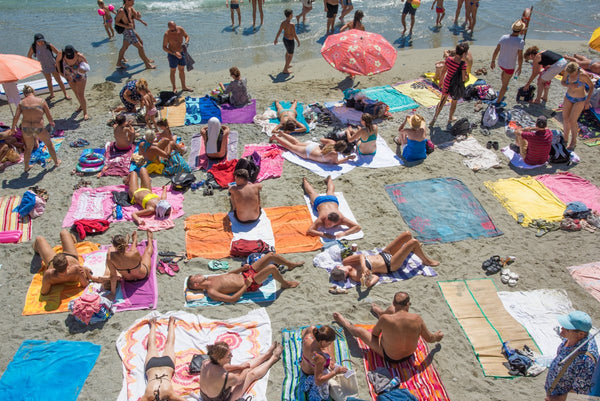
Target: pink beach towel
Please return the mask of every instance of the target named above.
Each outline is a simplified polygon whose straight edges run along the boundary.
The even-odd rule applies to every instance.
[[[107,142],[105,149],[105,163],[104,167],[100,173],[100,176],[126,176],[130,170],[131,158],[135,149],[133,146],[127,151],[120,151],[114,147],[114,142]]]
[[[597,300],[600,302],[600,262],[594,262],[582,265],[567,267],[567,269],[575,281]]]
[[[257,178],[257,182],[260,182],[270,178],[277,178],[281,176],[283,171],[283,166],[284,160],[282,154],[283,152],[281,148],[273,144],[262,145],[256,144],[245,145],[243,156],[242,157],[250,156],[253,152],[257,152],[261,159],[260,171]]]
[[[562,173],[542,175],[534,178],[543,184],[561,200],[565,204],[576,201],[581,201],[590,209],[600,212],[600,189],[589,181],[585,179],[568,172],[560,172]]]

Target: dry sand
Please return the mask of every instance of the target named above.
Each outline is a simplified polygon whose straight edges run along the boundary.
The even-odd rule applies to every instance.
[[[426,252],[443,263],[437,269],[439,278],[418,277],[404,282],[377,286],[367,294],[332,295],[328,293],[328,278],[323,270],[312,267],[313,253],[285,255],[295,261],[304,261],[306,265],[287,274],[288,278],[302,281],[298,289],[283,291],[275,302],[267,307],[273,326],[274,340],[280,340],[280,328],[329,323],[333,312],[338,310],[354,322],[374,323],[375,319],[369,312],[370,302],[387,305],[396,291],[402,290],[411,293],[413,311],[421,314],[431,331],[441,330],[446,334],[434,362],[452,400],[542,400],[545,375],[509,380],[484,377],[472,349],[441,295],[435,280],[482,278],[481,262],[494,254],[517,256],[514,269],[522,276],[515,290],[531,290],[541,288],[566,288],[575,307],[589,312],[596,323],[600,322],[597,302],[571,279],[564,267],[600,260],[597,236],[586,232],[555,232],[537,239],[532,230],[520,227],[484,186],[484,181],[517,176],[502,157],[503,168],[475,173],[464,166],[460,154],[437,150],[418,166],[374,170],[358,168],[335,180],[336,189],[344,193],[365,234],[358,246],[365,249],[386,243],[408,228],[382,186],[386,184],[449,176],[462,180],[479,200],[504,236],[425,246]],[[31,279],[30,265],[33,255],[30,243],[0,246],[0,304],[4,305],[0,336],[0,371],[4,370],[22,341],[28,339],[89,341],[102,345],[101,354],[81,393],[81,400],[116,399],[122,384],[122,364],[114,347],[119,333],[148,311],[136,311],[116,314],[102,329],[72,334],[66,324],[66,313],[21,317],[25,294]],[[79,178],[70,175],[80,150],[69,148],[68,142],[80,137],[86,138],[94,146],[100,146],[113,136],[106,124],[109,108],[118,105],[119,86],[91,78],[88,84],[87,96],[91,121],[69,119],[76,103],[59,100],[51,107],[58,127],[68,129],[66,142],[58,154],[64,163],[59,169],[46,171],[34,165],[28,177],[21,176],[22,165],[10,167],[2,174],[2,195],[21,194],[32,184],[48,189],[50,197],[46,213],[34,221],[34,235],[47,236],[52,244],[56,243],[61,222],[69,206],[73,187]],[[349,84],[344,77],[320,59],[294,65],[294,76],[286,82],[275,82],[283,61],[258,65],[241,72],[248,79],[250,91],[258,100],[259,114],[275,99],[302,101],[308,103],[342,99],[341,89]],[[393,70],[373,77],[359,77],[355,80],[361,88],[392,83],[418,77],[422,72],[432,69],[442,50],[402,50]],[[283,177],[263,182],[262,200],[265,207],[302,204],[301,177],[306,176],[321,189],[320,178],[286,161]],[[192,259],[175,278],[159,275],[159,311],[183,309],[182,287],[185,275],[208,271],[205,259]],[[200,191],[185,193],[185,215],[206,212],[224,212],[229,209],[226,191],[217,192],[213,197],[204,197]],[[600,185],[600,170],[595,161],[598,149],[581,145],[576,149],[583,162],[568,170]],[[178,219],[174,229],[155,234],[160,250],[184,251],[184,219]],[[228,73],[210,74],[194,71],[187,77],[196,95],[203,95],[228,77]],[[204,308],[192,311],[214,319],[242,315],[257,306],[248,304]],[[280,400],[284,368],[278,363],[271,371],[268,389],[268,400]],[[267,141],[255,125],[234,126],[240,134],[240,155],[244,144]],[[531,106],[532,114],[548,113],[562,101],[564,91],[556,80],[550,89],[551,99],[546,108]],[[586,52],[585,44],[575,42],[529,43],[563,52]],[[379,125],[380,132],[390,145],[400,122],[407,113],[396,113],[393,119]],[[142,72],[134,77],[147,77],[153,90],[170,88],[167,74]],[[136,227],[131,223],[119,223],[93,240],[106,244],[112,235],[131,232]],[[474,47],[472,51],[475,59],[474,68],[488,67],[493,47]],[[358,363],[362,398],[369,399],[357,346],[350,340],[354,361]],[[483,143],[492,138],[504,146],[511,141],[499,127],[489,139],[475,129],[474,136]],[[473,113],[473,102],[458,105],[457,117],[467,116],[473,121],[480,120],[480,113]],[[189,126],[174,129],[187,143],[200,126]],[[433,142],[440,143],[451,139],[439,126],[432,131]],[[105,177],[100,179],[91,178],[94,186],[115,184],[119,178]],[[485,78],[494,88],[499,88],[499,71],[491,71]],[[9,107],[4,103],[0,108],[0,121],[10,121]],[[509,107],[514,101],[517,84],[512,83],[507,96]],[[434,110],[420,108],[419,112],[429,120]],[[328,130],[316,129],[309,137],[324,135]],[[439,118],[439,124],[445,125],[447,108]],[[165,72],[166,60],[158,60],[158,67]],[[157,176],[153,181],[159,185],[168,180]],[[523,77],[530,75],[530,67],[524,65]],[[494,276],[498,288],[508,289]]]

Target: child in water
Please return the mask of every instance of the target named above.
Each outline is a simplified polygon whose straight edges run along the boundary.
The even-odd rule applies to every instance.
[[[110,40],[112,38],[116,35],[113,28],[113,20],[111,14],[112,13],[116,15],[116,11],[114,11],[114,6],[111,5],[107,6],[104,4],[103,0],[97,0],[98,7],[98,11],[99,15],[103,17],[103,24]]]

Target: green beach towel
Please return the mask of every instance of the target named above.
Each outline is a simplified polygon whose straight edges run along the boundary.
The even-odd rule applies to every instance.
[[[296,120],[306,127],[306,133],[310,133],[310,128],[308,123],[305,119],[303,115],[304,108],[303,103],[297,103],[296,111],[297,115]],[[290,109],[292,102],[282,101],[280,103],[284,109]],[[279,124],[280,122],[278,118],[275,118],[268,121],[271,123]],[[277,111],[276,105],[274,101],[270,107],[273,111]]]
[[[410,109],[415,109],[420,106],[410,97],[400,92],[389,85],[383,86],[373,87],[360,90],[360,93],[365,95],[370,99],[382,102],[388,105],[390,113],[398,112]]]

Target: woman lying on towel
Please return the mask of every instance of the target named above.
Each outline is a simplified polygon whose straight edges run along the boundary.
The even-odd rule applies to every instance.
[[[345,157],[339,158],[337,153],[346,149],[347,145],[344,141],[334,141],[330,139],[322,138],[319,143],[310,141],[306,142],[301,142],[289,134],[283,133],[271,135],[271,142],[276,141],[279,145],[304,159],[310,160],[322,163],[335,164],[341,164],[356,158],[355,154]]]
[[[155,214],[158,219],[163,219],[169,216],[171,212],[171,204],[166,200],[167,196],[167,192],[166,185],[162,187],[162,193],[160,197],[152,192],[152,188],[151,179],[146,168],[142,167],[139,173],[140,182],[138,185],[138,174],[134,171],[130,172],[128,176],[124,178],[124,182],[128,187],[128,193],[131,198],[131,203],[136,204],[141,206],[142,210],[136,211],[132,214],[132,219],[138,226],[141,222],[140,216],[147,216]]]
[[[231,364],[233,355],[227,343],[221,341],[207,347],[207,354],[209,358],[203,362],[200,374],[199,388],[202,401],[231,401],[241,399],[245,393],[249,390],[253,383],[259,380],[266,375],[270,368],[281,358],[282,350],[282,346],[276,342],[268,349],[266,353],[255,358],[250,361],[240,365],[235,365]]]
[[[222,125],[218,118],[214,117],[211,117],[208,122],[207,126],[201,129],[201,134],[205,145],[206,155],[209,159],[221,159],[225,157],[227,153],[228,137],[230,132],[229,127]]]
[[[346,130],[346,134],[348,142],[353,142],[357,141],[357,149],[359,155],[375,155],[376,151],[376,145],[378,129],[377,125],[373,123],[373,118],[371,114],[367,113],[363,113],[361,119],[361,127],[356,129],[352,127],[348,127]]]
[[[405,231],[388,245],[378,255],[370,255],[356,254],[349,256],[342,260],[342,266],[338,266],[333,269],[330,274],[331,278],[336,281],[344,281],[348,277],[352,280],[368,287],[375,285],[380,278],[374,273],[385,274],[390,274],[400,269],[411,253],[413,253],[421,259],[424,265],[431,266],[436,266],[441,263],[430,258],[425,255],[419,242],[413,238],[409,231]]]
[[[301,391],[307,394],[307,401],[317,401],[329,399],[329,380],[338,374],[347,372],[346,368],[335,364],[334,358],[335,354],[333,344],[336,338],[336,333],[331,327],[324,325],[319,328],[312,326],[305,328],[302,332],[302,354],[300,365],[302,372],[305,377],[301,378]]]
[[[147,355],[145,361],[145,371],[148,382],[144,395],[140,399],[140,401],[170,400],[173,401],[185,401],[186,399],[175,394],[172,384],[172,378],[175,371],[175,353],[174,349],[175,339],[175,318],[171,316],[169,319],[167,339],[162,357],[159,353],[156,343],[156,319],[152,319],[148,322],[150,329],[147,344]]]

